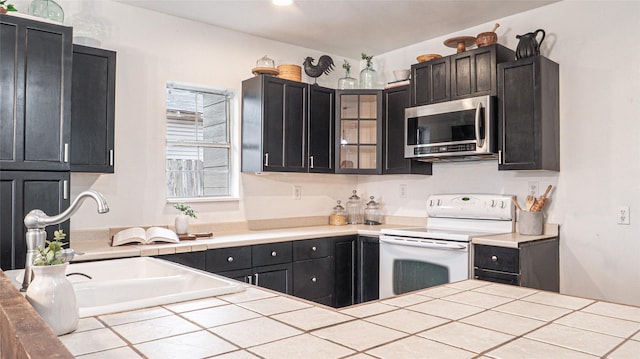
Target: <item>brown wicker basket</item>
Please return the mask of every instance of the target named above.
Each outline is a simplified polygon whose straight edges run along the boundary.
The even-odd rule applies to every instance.
[[[284,64],[278,66],[279,78],[281,78],[301,82],[301,66],[292,64]]]

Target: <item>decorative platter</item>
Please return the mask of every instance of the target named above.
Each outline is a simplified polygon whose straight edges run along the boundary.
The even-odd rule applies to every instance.
[[[445,46],[453,48],[457,48],[458,53],[466,51],[466,48],[472,46],[476,44],[476,37],[470,36],[460,36],[456,37],[453,37],[445,40],[444,43]]]
[[[256,67],[252,69],[252,73],[256,76],[263,74],[275,76],[279,75],[279,71],[275,68],[269,67]]]

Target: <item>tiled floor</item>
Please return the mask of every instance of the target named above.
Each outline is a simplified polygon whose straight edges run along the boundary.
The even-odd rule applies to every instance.
[[[640,308],[590,300],[523,288],[477,281],[466,281],[337,310],[252,287],[245,292],[200,300],[82,319],[76,332],[59,337],[73,355],[84,359],[113,358],[199,358],[208,357],[220,359],[269,358],[324,358],[384,359],[421,358],[428,352],[430,357],[447,358],[588,358],[605,357],[615,359],[640,358]]]

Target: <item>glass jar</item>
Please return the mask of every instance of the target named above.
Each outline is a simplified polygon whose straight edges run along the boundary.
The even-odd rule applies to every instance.
[[[264,56],[256,61],[256,68],[275,68],[275,61],[267,56],[268,55],[264,55]]]
[[[377,85],[377,74],[372,65],[371,62],[367,62],[367,67],[360,72],[360,88],[365,89],[375,89]]]
[[[364,210],[364,224],[371,225],[381,225],[381,214],[379,206],[379,203],[374,200],[374,196],[371,195],[369,203],[368,201]]]
[[[61,6],[52,0],[33,0],[30,4],[27,12],[31,15],[55,21],[60,23],[64,23],[64,12]]]
[[[357,194],[357,190],[353,190],[352,195],[349,199],[346,206],[347,206],[348,222],[350,224],[363,224],[363,209],[364,211],[363,203],[361,199]]]
[[[346,68],[346,72],[345,77],[339,79],[338,82],[338,89],[342,90],[347,89],[355,89],[357,86],[357,82],[355,78],[350,77],[350,70]]]
[[[329,219],[329,224],[338,226],[339,225],[346,225],[347,223],[347,213],[345,209],[341,204],[341,200],[338,200],[336,205],[333,209]]]

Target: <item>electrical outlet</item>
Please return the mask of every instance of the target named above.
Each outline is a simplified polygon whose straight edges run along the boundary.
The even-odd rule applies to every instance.
[[[630,223],[630,211],[629,206],[619,206],[617,212],[617,223],[620,224],[629,225]]]
[[[539,183],[538,181],[530,181],[529,180],[528,185],[527,195],[531,195],[535,197],[538,197],[538,193]]]
[[[300,185],[294,185],[293,188],[293,199],[296,200],[301,200],[302,194],[302,186]]]
[[[406,184],[400,184],[399,187],[399,198],[406,198],[407,196],[407,189]]]

